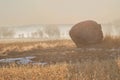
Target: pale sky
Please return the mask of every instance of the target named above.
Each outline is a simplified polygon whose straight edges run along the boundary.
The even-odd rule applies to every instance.
[[[74,24],[81,21],[90,19],[98,21],[99,23],[103,23],[112,21],[120,18],[120,0],[0,0],[0,25],[20,25],[37,24]]]

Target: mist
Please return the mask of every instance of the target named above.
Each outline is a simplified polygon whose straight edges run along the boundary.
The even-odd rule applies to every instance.
[[[42,40],[47,39],[70,39],[69,35],[69,31],[72,26],[79,22],[87,20],[93,20],[97,22],[102,25],[102,28],[104,36],[107,35],[120,36],[120,12],[120,0],[33,0],[22,0],[18,1],[14,0],[11,1],[7,0],[0,0],[0,31],[1,29],[0,37],[1,39],[5,38],[9,39],[8,38],[22,39],[22,38],[26,39],[31,38],[37,38]]]
[[[0,25],[20,25],[38,24],[76,24],[76,23],[87,19],[91,19],[101,23],[107,23],[120,18],[120,4],[119,6],[120,2],[119,0],[33,0],[22,0],[18,1],[14,0],[11,1],[7,0],[0,0]]]
[[[73,24],[46,24],[42,25],[38,24],[40,25],[31,25],[15,26],[4,26],[2,27],[1,25],[0,30],[1,30],[0,37],[2,39],[33,39],[48,40],[63,39],[70,39],[69,32],[69,30],[75,25]],[[117,23],[113,22],[115,23],[101,24],[103,33],[104,36],[108,35],[115,36],[120,36],[120,24],[118,23]],[[1,32],[3,31],[4,33]]]

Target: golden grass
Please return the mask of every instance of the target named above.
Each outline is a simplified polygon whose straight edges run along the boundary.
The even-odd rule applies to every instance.
[[[120,48],[120,36],[112,36],[109,35],[105,36],[105,37],[102,43],[102,46],[106,48]]]
[[[50,41],[33,41],[29,42],[31,41],[27,42],[19,42],[5,43],[0,43],[0,56],[6,56],[8,53],[13,52],[22,52],[36,50],[40,49],[44,49],[59,48],[76,48],[76,47],[73,41],[69,40],[56,40],[52,41],[52,40]],[[108,35],[106,36],[105,36],[104,40],[100,43],[97,44],[85,45],[86,46],[82,45],[81,48],[120,48],[120,37],[116,37]]]
[[[32,51],[30,50],[44,49],[56,48],[69,47],[75,47],[74,43],[70,40],[57,40],[51,41],[53,40],[49,41],[42,41],[32,42],[34,41],[30,42],[22,42],[8,43],[0,43],[0,56],[5,56],[10,53],[13,52],[17,52],[15,53],[19,52]]]
[[[25,42],[5,43],[0,43],[0,51],[1,55],[3,55],[7,57],[9,57],[10,56],[6,54],[16,53],[15,54],[22,53],[24,53],[29,52],[29,56],[33,52],[35,56],[35,51],[37,51],[36,54],[40,59],[44,61],[44,60],[49,61],[53,61],[57,64],[48,64],[44,66],[32,65],[31,64],[25,65],[19,65],[13,64],[5,66],[1,66],[0,69],[0,80],[120,80],[120,56],[119,51],[114,51],[116,50],[111,51],[107,51],[107,49],[119,49],[120,47],[120,37],[108,36],[106,36],[102,42],[98,44],[95,44],[87,46],[83,46],[81,49],[77,48],[76,47],[74,43],[70,40],[65,40],[45,41],[29,42]],[[84,48],[98,48],[103,49],[102,51],[96,50],[88,50]],[[28,51],[32,51],[31,53]],[[12,54],[12,58],[14,55]]]
[[[43,49],[49,48],[64,47],[75,47],[75,43],[74,45],[73,41],[69,40],[52,40],[54,41],[50,40],[52,41],[33,41],[29,42],[31,41],[27,42],[21,42],[23,41],[19,42],[15,42],[9,43],[10,42],[6,43],[0,43],[0,46],[1,50],[4,49],[9,51],[10,50],[22,51],[23,50],[24,51],[34,49],[39,49],[37,48],[41,49],[45,48]],[[104,39],[101,43],[97,44],[92,44],[95,45],[96,45],[100,47],[100,46],[103,47],[107,47],[105,48],[109,47],[113,48],[111,47],[119,47],[120,45],[120,37],[116,37],[108,35],[104,37]]]
[[[0,80],[59,80],[57,79],[61,80],[65,79],[66,76],[68,71],[67,66],[67,64],[60,64],[56,65],[52,65],[44,67],[40,66],[30,66],[32,65],[22,66],[16,67],[16,65],[12,65],[8,68],[9,67],[4,68],[6,67],[0,69],[0,78],[1,78]]]
[[[42,66],[34,65],[35,66],[31,65],[24,65],[18,66],[14,64],[5,67],[5,66],[0,68],[0,80],[120,80],[120,59],[112,60],[114,59],[106,60],[102,60],[100,61],[96,59],[96,60],[93,61],[91,60],[86,61],[82,62],[72,63],[73,64],[69,63],[62,63],[51,65]]]
[[[102,39],[104,40],[99,43],[87,45],[82,45],[79,47],[84,48],[92,48],[90,47],[95,48],[120,48],[120,36],[115,36],[107,35]]]

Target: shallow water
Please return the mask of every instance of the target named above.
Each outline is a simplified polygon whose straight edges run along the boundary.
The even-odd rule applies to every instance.
[[[11,63],[24,64],[28,64],[31,63],[29,64],[40,65],[44,65],[48,63],[42,62],[35,62],[30,59],[33,59],[37,57],[35,56],[26,56],[28,57],[24,57],[14,58],[10,58],[0,59],[0,63]]]

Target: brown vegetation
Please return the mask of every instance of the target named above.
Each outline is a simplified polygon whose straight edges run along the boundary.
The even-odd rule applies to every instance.
[[[15,53],[19,52],[17,53],[21,52],[30,51],[39,50],[43,49],[41,50],[50,49],[62,49],[60,48],[64,49],[68,48],[66,49],[76,48],[75,43],[74,45],[73,41],[69,40],[56,40],[52,41],[52,40],[50,41],[35,41],[29,42],[31,41],[27,42],[23,41],[7,43],[0,43],[0,56],[5,56],[10,53],[13,52],[11,53],[15,52]],[[108,36],[106,36],[102,42],[98,44],[85,45],[81,45],[81,48],[97,48],[110,49],[115,48],[119,49],[120,47],[120,37]]]
[[[120,52],[120,38],[118,37],[106,36],[103,41],[103,42],[99,44],[95,44],[87,46],[81,46],[81,48],[76,48],[75,44],[70,40],[66,40],[46,41],[24,42],[4,43],[0,43],[0,49],[1,54],[6,53],[6,55],[5,56],[1,56],[0,58],[3,58],[16,57],[32,55],[37,57],[32,61],[47,62],[47,65],[40,65],[42,66],[36,65],[30,65],[32,64],[24,65],[11,64],[9,65],[4,65],[0,67],[0,80],[120,80]]]
[[[90,60],[83,62],[78,62],[74,64],[62,63],[53,65],[41,66],[33,65],[35,66],[29,65],[23,66],[25,65],[20,66],[16,66],[15,64],[5,67],[5,66],[0,68],[0,80],[120,80],[120,60],[118,59],[119,60],[115,59],[117,60],[106,60],[100,61],[96,60],[92,61]]]

